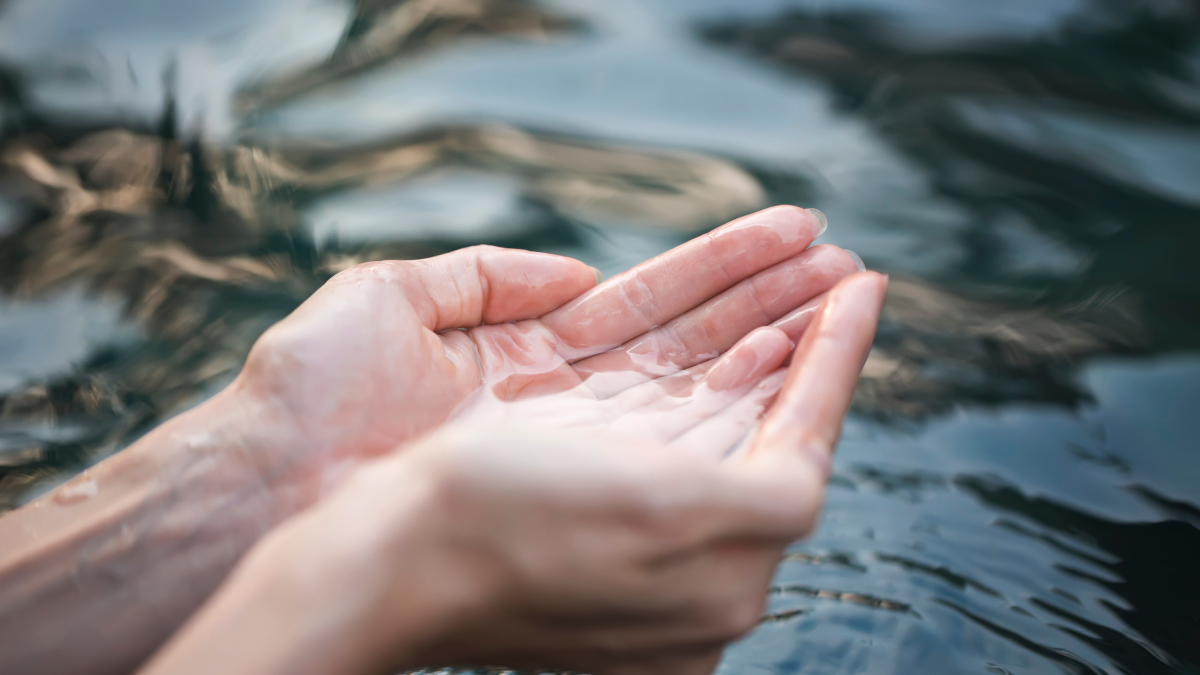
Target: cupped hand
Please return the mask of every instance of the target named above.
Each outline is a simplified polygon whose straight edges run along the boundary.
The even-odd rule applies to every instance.
[[[828,296],[796,350],[782,389],[746,452],[719,462],[685,441],[613,439],[607,432],[562,435],[542,426],[518,428],[452,424],[399,452],[363,465],[323,502],[283,525],[260,543],[212,600],[146,669],[145,673],[380,673],[443,665],[551,668],[605,675],[706,675],[715,667],[723,645],[752,628],[760,619],[770,578],[785,545],[811,531],[820,509],[829,460],[874,334],[887,282],[882,276],[866,272],[842,281]]]
[[[734,221],[597,286],[595,271],[577,260],[522,251],[477,247],[426,260],[367,263],[338,274],[290,316],[263,335],[230,392],[271,404],[290,433],[285,463],[318,478],[339,462],[380,455],[441,425],[454,414],[500,417],[510,421],[604,429],[663,440],[680,437],[732,406],[732,412],[698,432],[716,452],[744,434],[783,380],[776,372],[805,328],[823,293],[857,268],[852,256],[834,246],[809,246],[824,228],[824,217],[796,207],[776,207]],[[751,331],[762,326],[774,327],[754,334],[720,360],[715,360]],[[263,471],[280,472],[273,458],[259,459]],[[537,402],[517,407],[496,405],[516,401]]]

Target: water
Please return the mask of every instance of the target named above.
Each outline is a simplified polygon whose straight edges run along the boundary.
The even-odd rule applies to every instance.
[[[1193,259],[1200,246],[1200,10],[1194,0],[1026,0],[998,3],[880,0],[439,1],[247,0],[176,4],[138,0],[7,0],[0,9],[0,502],[12,508],[70,476],[229,382],[254,338],[335,272],[363,259],[426,256],[477,242],[571,254],[612,274],[737,215],[777,202],[820,207],[832,223],[823,240],[851,248],[894,279],[884,321],[840,449],[823,528],[783,564],[765,625],[730,651],[721,672],[1197,673],[1200,667],[1200,284]]]

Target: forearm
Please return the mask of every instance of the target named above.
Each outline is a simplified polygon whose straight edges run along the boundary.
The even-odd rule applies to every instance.
[[[0,517],[0,673],[127,673],[142,661],[210,594],[246,550],[271,526],[306,503],[310,487],[288,481],[279,470],[273,413],[226,390],[203,405],[164,424],[127,449],[32,504]]]
[[[256,544],[210,598],[143,668],[138,675],[200,675],[219,672],[225,675],[384,675],[430,665],[422,652],[435,635],[488,598],[487,587],[476,582],[459,566],[443,560],[434,566],[417,562],[431,546],[418,533],[434,519],[422,488],[415,486],[402,458],[394,456],[370,473],[347,478],[337,494],[281,524]],[[459,593],[469,598],[464,607],[454,601]]]
[[[143,668],[137,675],[203,675],[211,672],[226,675],[317,675],[321,674],[358,675],[393,672],[382,666],[382,655],[363,640],[367,631],[356,629],[341,590],[354,591],[332,578],[311,579],[311,583],[297,584],[294,578],[295,562],[305,566],[312,560],[284,560],[256,548],[211,597]]]

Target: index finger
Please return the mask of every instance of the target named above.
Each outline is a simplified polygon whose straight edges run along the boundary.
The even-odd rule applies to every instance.
[[[571,353],[562,356],[572,360],[606,351],[671,320],[747,278],[805,250],[824,229],[824,216],[817,211],[790,206],[779,206],[744,217],[688,242],[613,278],[542,318],[543,322],[560,338]]]
[[[873,272],[863,272],[844,279],[830,292],[813,324],[808,328],[796,350],[783,390],[764,420],[751,448],[751,454],[801,452],[813,461],[827,475],[833,450],[840,435],[844,419],[850,406],[854,389],[872,344],[887,289],[887,277]]]

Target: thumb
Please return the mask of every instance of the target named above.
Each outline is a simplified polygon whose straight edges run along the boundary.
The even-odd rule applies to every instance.
[[[539,317],[563,305],[596,285],[599,279],[598,271],[577,260],[555,255],[487,246],[477,246],[423,260],[405,262],[403,277],[409,301],[426,327],[434,331],[472,327],[486,323],[501,323]]]

